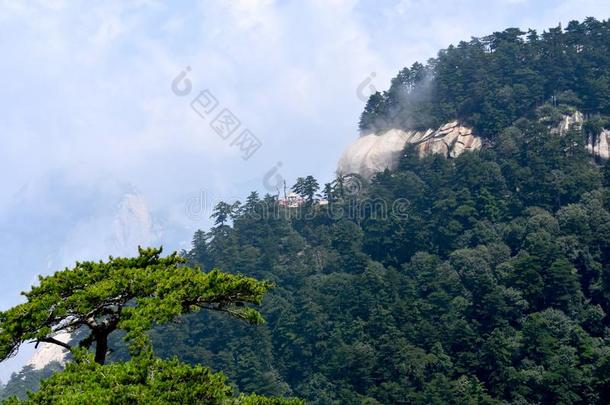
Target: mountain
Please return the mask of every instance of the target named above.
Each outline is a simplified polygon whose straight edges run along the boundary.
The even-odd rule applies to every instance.
[[[51,174],[46,178],[25,185],[6,209],[5,221],[0,222],[0,238],[5,242],[0,249],[0,254],[7,268],[16,268],[20,271],[8,272],[12,277],[3,279],[1,306],[7,307],[19,300],[18,292],[35,283],[37,274],[46,275],[78,260],[103,258],[109,255],[122,256],[132,255],[135,247],[159,244],[164,230],[151,211],[143,195],[129,185],[110,179],[100,182],[102,186],[98,188],[88,185],[76,184],[63,176]],[[56,345],[41,344],[36,352],[32,346],[26,348],[0,371],[1,379],[9,379],[12,372],[17,371],[23,366],[32,366],[34,370],[41,370],[51,363],[63,363],[64,353]],[[28,253],[15,255],[15,251]]]
[[[610,295],[610,164],[598,165],[586,151],[584,142],[575,143],[580,131],[559,137],[537,121],[524,121],[503,131],[491,148],[450,159],[439,153],[421,158],[409,144],[396,169],[378,174],[369,182],[359,177],[339,178],[332,186],[328,206],[314,203],[287,210],[272,199],[251,196],[234,216],[233,225],[219,224],[210,231],[196,233],[188,259],[208,270],[215,267],[275,281],[276,287],[264,302],[262,312],[269,323],[255,330],[212,315],[195,316],[154,333],[155,347],[164,356],[176,355],[189,362],[208,364],[224,372],[243,390],[275,395],[297,395],[312,403],[494,403],[609,403],[610,389],[607,370],[610,365],[610,342],[608,337]]]
[[[552,107],[571,106],[581,111],[587,119],[595,122],[597,129],[605,126],[610,109],[607,95],[610,90],[610,79],[607,68],[610,64],[610,32],[607,22],[588,17],[583,22],[571,21],[564,29],[559,25],[540,34],[534,30],[523,31],[517,28],[511,28],[480,38],[474,38],[443,50],[425,64],[417,63],[400,71],[387,91],[374,93],[370,98],[360,118],[360,128],[364,131],[375,131],[392,128],[426,130],[456,119],[473,128],[475,133],[492,140],[505,128],[521,117],[532,118],[538,109],[546,104]]]
[[[525,32],[515,27],[481,38],[476,38],[445,49],[425,64],[417,63],[400,71],[387,91],[377,92],[370,97],[360,119],[361,137],[345,151],[337,171],[344,174],[355,173],[368,178],[386,168],[395,169],[397,162],[397,153],[406,142],[416,144],[420,154],[439,153],[455,158],[463,149],[478,148],[483,144],[491,144],[502,131],[520,118],[539,118],[567,132],[570,124],[584,126],[590,151],[596,156],[606,159],[610,156],[609,142],[610,110],[608,99],[610,89],[609,64],[610,31],[607,22],[589,18],[582,22],[572,21],[564,30],[560,26],[539,34],[533,30]],[[457,134],[443,133],[442,128],[459,125],[466,142],[457,139]]]
[[[394,170],[398,165],[402,152],[407,145],[414,145],[415,150],[421,158],[432,154],[441,154],[448,158],[454,158],[467,151],[474,151],[490,145],[489,141],[474,134],[472,129],[456,121],[452,121],[435,130],[429,129],[424,131],[410,130],[405,130],[394,128],[375,133],[364,134],[347,148],[338,162],[337,174],[342,175],[356,174],[367,179],[387,169]],[[565,136],[571,129],[582,130],[584,125],[590,125],[590,121],[585,121],[584,114],[573,108],[564,112],[559,120],[555,119],[548,127],[552,133],[558,136]],[[610,158],[610,129],[601,128],[596,132],[585,132],[586,144],[586,149],[592,156],[605,160]],[[541,115],[547,112],[549,108],[542,108],[537,115],[540,122],[548,122],[550,117]]]
[[[154,339],[160,353],[223,370],[242,390],[274,395],[294,395],[319,404],[369,403],[602,404],[610,402],[610,316],[610,163],[603,159],[610,92],[604,91],[610,78],[610,21],[588,20],[539,34],[512,29],[443,50],[428,66],[418,65],[401,71],[388,91],[371,96],[361,119],[363,136],[350,146],[339,164],[339,177],[323,188],[325,204],[305,203],[295,208],[284,207],[271,196],[252,195],[231,214],[233,221],[196,234],[187,259],[207,270],[216,267],[274,281],[277,286],[262,305],[268,324],[254,330],[211,315],[198,315],[170,328],[155,330]],[[461,134],[481,140],[466,151],[455,141]]]
[[[138,244],[147,245],[158,243],[162,230],[150,211],[143,195],[132,186],[113,179],[99,179],[89,182],[76,181],[65,175],[50,173],[45,177],[24,185],[4,210],[0,227],[0,239],[4,242],[0,248],[0,256],[8,267],[20,268],[20,272],[9,272],[1,288],[0,306],[5,307],[15,303],[18,298],[18,292],[25,289],[35,282],[37,275],[45,274],[72,264],[75,260],[103,258],[109,255],[131,255]],[[14,251],[29,252],[20,256],[14,255]]]
[[[455,121],[446,124],[435,130],[429,129],[424,131],[393,129],[386,130],[381,133],[375,133],[364,135],[349,146],[339,160],[337,172],[340,175],[356,174],[368,179],[377,173],[382,172],[386,169],[395,170],[406,144],[414,145],[419,156],[424,157],[431,154],[441,154],[449,158],[454,158],[466,151],[480,150],[484,141],[479,137],[473,134],[472,129]]]
[[[512,28],[441,51],[436,59],[401,70],[387,91],[372,95],[359,121],[363,134],[341,159],[339,176],[319,192],[315,179],[303,178],[293,189],[302,196],[297,205],[285,204],[275,196],[252,193],[240,204],[219,204],[214,212],[215,226],[194,235],[192,249],[183,253],[188,262],[206,271],[216,268],[272,281],[276,285],[260,307],[268,323],[254,328],[212,313],[200,312],[151,333],[156,354],[222,370],[240,391],[281,396],[298,396],[313,404],[610,404],[610,162],[604,158],[610,111],[610,21],[589,19],[539,33]],[[111,361],[127,358],[119,337],[113,337]],[[137,203],[127,210],[139,218]]]

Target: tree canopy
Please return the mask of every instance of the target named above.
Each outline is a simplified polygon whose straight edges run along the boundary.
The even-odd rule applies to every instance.
[[[450,160],[439,154],[420,158],[412,146],[405,147],[396,170],[378,173],[370,182],[356,176],[340,177],[323,188],[328,205],[316,202],[317,181],[312,177],[298,179],[296,189],[308,202],[299,206],[285,206],[275,196],[252,193],[244,203],[221,203],[215,208],[215,227],[194,233],[192,249],[183,253],[187,266],[174,254],[164,266],[145,256],[132,264],[87,264],[52,280],[26,304],[1,314],[0,343],[5,358],[24,340],[45,341],[74,320],[74,309],[87,313],[116,294],[134,278],[139,295],[124,304],[117,326],[127,331],[128,342],[138,342],[146,328],[157,355],[182,361],[154,359],[148,350],[138,350],[133,358],[115,334],[109,338],[117,350],[107,356],[111,364],[101,365],[86,356],[69,365],[66,374],[55,374],[31,400],[53,401],[65,385],[67,394],[84,401],[89,393],[109,389],[118,398],[142,394],[142,398],[189,400],[190,379],[207,382],[198,391],[215,399],[227,394],[221,377],[199,365],[223,371],[241,392],[284,397],[298,396],[313,404],[610,404],[610,163],[594,159],[585,150],[585,140],[607,126],[609,102],[609,22],[590,19],[540,34],[511,29],[449,48],[426,65],[418,64],[399,73],[388,92],[373,94],[362,117],[362,127],[389,125],[410,128],[434,126],[456,118],[464,120],[490,139],[485,148]],[[549,128],[566,112],[576,108],[588,115],[586,124],[559,135]],[[252,329],[221,311],[258,323],[260,315],[245,304],[258,303],[267,323]],[[116,316],[114,301],[94,317],[98,323]],[[65,278],[74,287],[64,297],[54,285]],[[269,285],[252,279],[272,280],[276,287],[261,301]],[[165,380],[168,370],[188,380]],[[178,323],[166,322],[176,316],[193,312]],[[193,296],[207,298],[193,304]],[[250,400],[234,396],[227,401]],[[84,270],[93,274],[90,284]]]
[[[313,176],[310,175],[304,178],[301,177],[297,179],[295,184],[292,188],[293,191],[303,198],[305,198],[308,203],[310,203],[313,201],[315,194],[319,189],[319,184]]]
[[[209,313],[194,314],[183,323],[155,329],[151,337],[162,356],[177,355],[192,364],[203,363],[227,373],[243,392],[300,397],[313,404],[374,403],[477,403],[604,404],[610,402],[610,343],[607,336],[610,329],[610,198],[607,163],[597,162],[584,151],[584,130],[575,129],[563,136],[552,133],[546,124],[525,118],[504,129],[489,148],[450,159],[437,155],[421,158],[408,146],[404,151],[398,169],[377,174],[369,183],[360,178],[358,188],[342,177],[325,187],[331,204],[286,208],[270,195],[243,205],[231,225],[198,232],[186,257],[191,262],[271,280],[277,285],[260,307],[268,322],[254,333],[225,318]],[[211,332],[199,333],[200,328],[215,324]]]
[[[56,335],[62,332],[72,333],[84,328],[88,334],[78,344],[87,348],[95,344],[95,361],[104,364],[108,349],[108,336],[117,329],[126,330],[127,338],[136,350],[146,342],[145,332],[154,325],[168,322],[181,315],[205,309],[225,312],[234,317],[253,323],[261,323],[263,319],[257,311],[245,304],[259,304],[271,284],[253,278],[223,273],[215,269],[205,274],[196,268],[183,266],[184,260],[175,253],[161,258],[162,249],[139,249],[139,256],[134,258],[111,258],[106,262],[78,262],[74,268],[60,271],[50,276],[39,278],[39,285],[24,293],[27,302],[0,313],[0,360],[4,360],[16,352],[21,344],[27,341],[53,343],[71,350],[71,345],[55,339]]]
[[[473,38],[441,51],[426,64],[416,63],[399,71],[387,91],[374,93],[369,99],[360,119],[360,130],[381,130],[389,128],[419,129],[434,128],[445,123],[458,119],[473,127],[480,136],[493,138],[520,117],[532,117],[537,107],[549,102],[554,106],[569,105],[582,111],[588,116],[599,114],[604,116],[603,125],[607,125],[610,108],[608,97],[610,90],[610,75],[607,68],[610,64],[610,21],[588,18],[581,22],[572,21],[564,28],[557,26],[540,34],[534,30],[524,31],[513,27],[481,38]]]
[[[188,365],[175,358],[166,360],[155,357],[147,335],[152,327],[175,320],[180,316],[205,309],[227,313],[232,317],[255,324],[263,323],[262,315],[247,304],[259,304],[271,284],[243,276],[225,273],[215,270],[205,273],[197,268],[185,266],[185,260],[175,253],[161,258],[162,248],[139,249],[138,258],[111,258],[106,262],[78,262],[74,268],[61,271],[47,277],[40,277],[39,284],[26,293],[27,302],[0,313],[1,361],[14,354],[22,342],[31,341],[57,344],[71,351],[74,361],[69,361],[64,371],[46,368],[38,375],[32,369],[24,371],[19,378],[23,389],[37,389],[38,378],[29,378],[32,373],[37,377],[48,377],[35,393],[29,393],[27,399],[19,399],[17,395],[24,393],[13,389],[10,383],[2,393],[8,403],[46,404],[51,403],[98,403],[102,404],[149,403],[167,404],[180,403],[238,404],[264,405],[301,404],[300,400],[265,397],[257,395],[235,395],[233,386],[225,385],[225,376],[200,365]],[[108,351],[108,336],[116,330],[124,330],[132,358],[104,365]],[[71,333],[75,341],[82,335],[77,348],[54,337],[61,332]],[[87,349],[95,343],[95,355],[91,355]]]
[[[42,382],[40,390],[29,394],[27,399],[21,400],[14,398],[7,400],[5,404],[45,404],[56,403],[79,404],[87,403],[104,404],[193,404],[276,405],[300,405],[302,401],[294,399],[268,398],[254,394],[248,395],[234,395],[232,387],[226,385],[226,378],[220,373],[214,373],[202,365],[192,366],[182,363],[176,359],[164,360],[147,355],[139,356],[126,362],[113,363],[108,365],[101,365],[95,362],[92,357],[84,353],[77,353],[76,361],[68,364],[65,371],[59,372]]]

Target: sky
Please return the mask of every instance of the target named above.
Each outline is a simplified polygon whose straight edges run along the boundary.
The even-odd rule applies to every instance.
[[[18,294],[36,282],[37,274],[48,274],[83,259],[99,259],[111,254],[135,254],[138,244],[164,245],[167,250],[188,248],[194,230],[210,227],[209,210],[216,201],[242,199],[252,190],[275,193],[276,186],[286,180],[289,186],[298,176],[314,175],[322,183],[332,180],[338,159],[347,145],[358,137],[357,122],[368,95],[375,89],[384,90],[400,68],[430,58],[447,45],[511,27],[543,29],[592,16],[601,19],[610,17],[610,2],[579,0],[497,0],[493,1],[341,0],[124,1],[0,0],[0,276],[0,311],[24,300]],[[0,365],[1,381],[23,361],[22,357]]]

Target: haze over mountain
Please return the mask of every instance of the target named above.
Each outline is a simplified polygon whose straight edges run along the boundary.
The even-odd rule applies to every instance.
[[[5,175],[0,204],[4,232],[14,241],[13,223],[34,224],[37,217],[18,210],[18,192],[28,184],[39,184],[36,199],[71,208],[73,196],[55,191],[49,173],[74,188],[99,189],[102,195],[107,178],[139,189],[153,212],[160,212],[178,226],[191,228],[181,236],[187,242],[189,232],[207,223],[195,223],[184,216],[185,200],[205,189],[212,200],[235,198],[254,188],[267,193],[262,178],[281,160],[281,175],[291,181],[309,168],[314,150],[319,162],[314,173],[319,179],[331,178],[337,159],[356,132],[355,121],[372,86],[384,89],[398,68],[430,57],[448,43],[512,26],[542,28],[592,15],[606,15],[610,10],[604,2],[559,1],[555,2],[499,1],[487,8],[485,2],[433,5],[428,2],[398,1],[336,1],[330,8],[323,2],[212,2],[172,5],[145,2],[129,5],[119,2],[80,6],[58,1],[47,3],[2,3],[0,31],[3,38],[20,38],[19,42],[2,42],[1,82],[3,90],[0,102],[3,113],[0,155]],[[210,88],[222,104],[233,110],[247,126],[264,141],[264,147],[248,162],[241,161],[239,152],[220,139],[189,107],[187,102],[170,92],[170,82],[187,65],[191,66],[194,89]],[[39,263],[24,270],[23,281],[1,307],[12,303],[39,271]],[[367,78],[372,80],[359,96],[355,92]],[[58,222],[50,226],[63,229],[69,226]],[[31,249],[21,256],[38,255]],[[287,141],[295,148],[284,148]],[[422,21],[432,21],[432,28]]]
[[[262,179],[280,161],[280,174],[291,184],[297,176],[311,173],[323,183],[332,179],[340,152],[357,136],[357,119],[372,86],[385,89],[399,68],[435,55],[438,49],[474,35],[483,35],[512,26],[546,28],[591,15],[609,16],[610,6],[598,1],[531,2],[527,1],[471,2],[464,4],[402,1],[370,2],[337,1],[329,8],[326,2],[264,2],[197,3],[192,6],[170,6],[148,1],[131,5],[118,2],[79,7],[62,2],[0,5],[0,37],[20,37],[20,42],[2,41],[3,59],[0,63],[1,105],[5,118],[0,124],[0,153],[5,182],[0,198],[0,255],[4,265],[0,304],[3,309],[20,301],[19,292],[34,283],[36,276],[58,270],[78,259],[96,259],[111,255],[133,255],[137,245],[164,245],[168,250],[188,247],[194,230],[212,225],[205,215],[188,213],[189,203],[203,194],[210,201],[241,199],[251,190],[274,192]],[[263,141],[263,147],[250,161],[242,161],[238,151],[222,140],[190,109],[189,100],[175,96],[170,89],[171,80],[187,66],[192,66],[191,79],[196,90],[207,88]],[[6,380],[12,368],[3,364],[0,379]]]

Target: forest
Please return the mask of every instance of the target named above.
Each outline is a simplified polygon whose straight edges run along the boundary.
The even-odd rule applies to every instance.
[[[295,395],[312,403],[543,403],[547,404],[602,403],[610,402],[610,318],[610,164],[598,165],[584,152],[582,131],[574,131],[560,139],[540,123],[524,119],[500,133],[494,147],[479,153],[467,153],[451,161],[439,155],[419,159],[407,150],[398,171],[381,173],[362,189],[344,184],[362,179],[344,178],[327,187],[329,205],[305,204],[298,213],[278,207],[273,197],[259,198],[254,192],[241,206],[219,206],[215,228],[195,234],[192,250],[184,254],[190,262],[273,281],[276,286],[261,306],[268,323],[254,330],[206,313],[188,318],[184,323],[155,331],[153,337],[164,356],[178,355],[190,362],[209,364],[226,373],[242,390],[277,395]],[[410,201],[397,212],[379,201]]]
[[[493,139],[518,119],[524,117],[532,118],[538,108],[545,104],[557,105],[564,102],[580,110],[599,126],[608,125],[610,82],[610,21],[587,18],[582,22],[572,21],[564,28],[557,26],[540,34],[533,30],[523,31],[517,28],[510,28],[482,38],[474,38],[468,42],[463,41],[440,52],[425,64],[418,62],[400,71],[387,91],[374,93],[369,99],[360,119],[360,130],[375,131],[391,128],[418,129],[435,128],[456,118],[475,128],[480,136]]]
[[[279,196],[252,193],[241,203],[219,203],[213,212],[214,227],[194,233],[191,250],[180,252],[185,266],[264,281],[269,288],[257,309],[266,322],[247,323],[215,311],[181,311],[179,322],[163,322],[147,333],[156,356],[196,367],[201,364],[223,373],[234,392],[300,399],[312,404],[610,404],[610,162],[594,158],[584,149],[588,139],[608,127],[610,111],[610,22],[591,18],[539,33],[513,28],[441,50],[436,59],[401,70],[388,91],[372,95],[359,121],[362,131],[392,128],[428,128],[456,118],[472,126],[489,141],[481,151],[465,153],[451,160],[437,154],[421,158],[407,145],[396,170],[379,173],[370,182],[356,175],[338,176],[332,183],[321,185],[311,176],[299,178],[292,189],[304,198],[298,207],[286,207]],[[4,396],[23,395],[24,387],[34,389],[43,371],[25,370],[6,384]],[[561,136],[552,130],[559,116],[575,110],[585,113],[586,122]],[[110,336],[109,364],[129,361],[129,349],[120,333]]]

